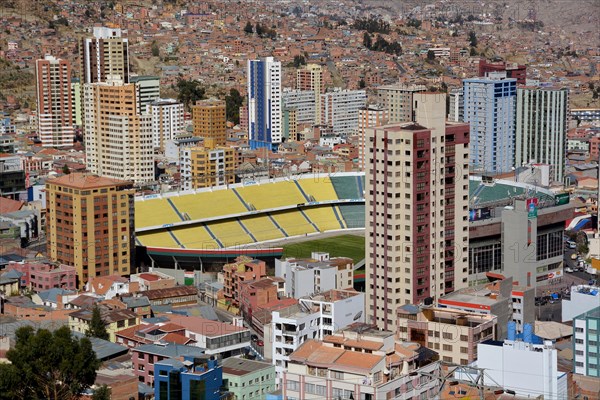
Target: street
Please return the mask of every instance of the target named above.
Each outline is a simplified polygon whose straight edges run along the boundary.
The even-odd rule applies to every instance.
[[[570,273],[566,272],[567,268],[575,269],[578,261],[570,259],[572,254],[577,254],[576,249],[565,249],[564,256],[563,276],[550,282],[545,285],[540,285],[536,287],[536,298],[550,296],[554,293],[560,294],[561,300],[552,303],[549,301],[544,305],[536,306],[536,319],[542,321],[554,321],[561,322],[562,317],[562,298],[565,293],[570,293],[570,288],[574,285],[587,284],[591,279],[595,279],[596,277],[584,271],[574,272]]]

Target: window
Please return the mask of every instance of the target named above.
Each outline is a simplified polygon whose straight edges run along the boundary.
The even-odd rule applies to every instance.
[[[299,390],[299,383],[298,381],[288,380],[286,384],[287,390],[295,391],[298,392]]]
[[[315,394],[324,397],[326,394],[326,386],[320,385],[316,385],[316,390]]]
[[[337,379],[342,380],[343,378],[343,373],[338,371],[331,371],[331,378],[333,379]]]

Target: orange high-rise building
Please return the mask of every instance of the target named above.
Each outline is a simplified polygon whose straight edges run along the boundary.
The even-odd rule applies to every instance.
[[[193,121],[194,135],[200,137],[214,139],[217,146],[224,146],[226,143],[226,106],[224,101],[213,99],[198,101],[192,107],[192,117]]]
[[[74,173],[47,181],[46,185],[47,197],[47,220],[48,254],[53,261],[76,267],[79,288],[83,286],[91,277],[113,275],[129,275],[134,261],[134,194],[132,182],[78,173]]]

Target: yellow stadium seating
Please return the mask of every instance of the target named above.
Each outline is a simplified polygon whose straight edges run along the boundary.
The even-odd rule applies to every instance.
[[[175,196],[170,198],[180,212],[188,214],[191,220],[200,219],[239,213],[247,212],[248,210],[232,190],[216,190],[212,192],[203,192],[196,194],[192,194],[179,196]]]
[[[333,186],[329,177],[315,177],[311,178],[299,179],[298,182],[308,197],[313,196],[316,201],[327,201],[338,200],[338,197]]]
[[[307,202],[306,200],[294,182],[288,181],[258,185],[254,185],[242,187],[236,189],[243,199],[248,203],[253,205],[257,210],[261,210],[279,207],[294,205]]]
[[[272,215],[275,220],[284,231],[290,236],[303,235],[307,233],[312,233],[316,232],[315,228],[305,219],[299,211],[295,211],[289,210],[289,211],[273,214]]]
[[[140,228],[174,223],[182,220],[167,201],[166,199],[150,199],[152,200],[135,201],[135,227]]]
[[[141,233],[136,235],[137,239],[145,246],[154,247],[177,248],[181,248],[167,231],[156,231],[154,232]]]
[[[243,218],[242,222],[246,228],[250,231],[257,241],[264,241],[282,238],[285,236],[275,225],[267,215],[263,215],[261,216],[251,216]]]
[[[235,220],[231,221],[217,222],[213,222],[208,225],[212,233],[217,237],[224,247],[234,247],[238,245],[242,245],[252,243],[254,242],[250,236],[246,233],[241,225]]]
[[[177,238],[186,248],[195,249],[218,249],[219,245],[210,235],[203,225],[196,225],[196,226],[180,228],[173,228],[172,231]]]
[[[335,210],[337,212],[337,216],[340,220],[344,229],[348,228],[346,221],[344,219],[343,215],[339,206],[337,205],[332,205],[332,206]]]
[[[338,229],[342,229],[335,215],[331,206],[322,206],[318,207],[312,207],[304,208],[303,211],[314,224],[318,227],[320,231],[324,231]]]

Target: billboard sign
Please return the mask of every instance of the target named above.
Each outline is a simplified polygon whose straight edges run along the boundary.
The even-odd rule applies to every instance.
[[[481,208],[479,209],[473,209],[469,211],[469,221],[475,221],[490,218],[491,216],[491,212],[490,208]]]
[[[562,205],[569,204],[570,200],[570,196],[569,193],[560,193],[555,196],[555,205]]]
[[[527,199],[526,204],[527,205],[528,217],[530,219],[537,218],[538,200],[537,198],[529,198],[531,199]]]

